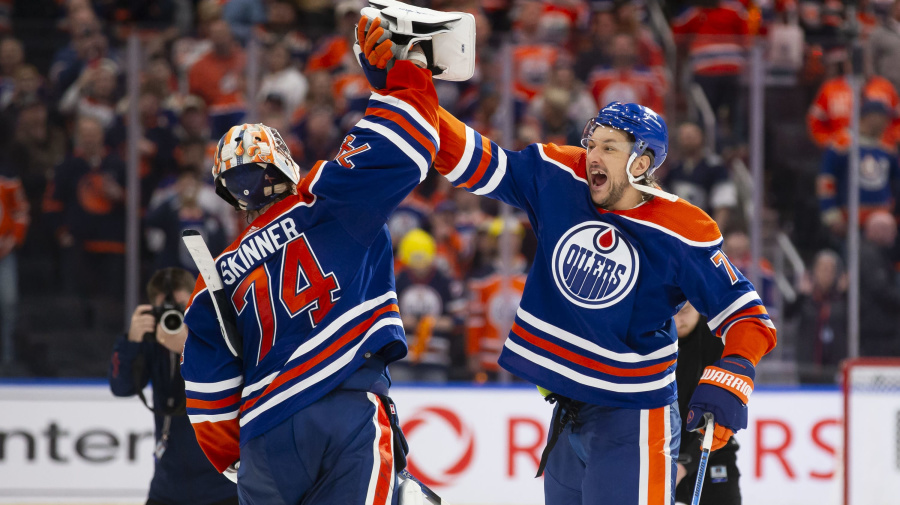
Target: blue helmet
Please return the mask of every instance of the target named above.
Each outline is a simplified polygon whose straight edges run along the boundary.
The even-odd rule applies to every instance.
[[[652,151],[654,158],[652,165],[646,173],[651,175],[665,160],[668,150],[668,135],[666,123],[663,118],[650,108],[634,103],[612,102],[599,111],[596,117],[589,120],[584,129],[582,137],[582,144],[586,146],[586,140],[591,137],[597,125],[604,125],[627,132],[635,137],[632,153],[639,157],[648,150]]]

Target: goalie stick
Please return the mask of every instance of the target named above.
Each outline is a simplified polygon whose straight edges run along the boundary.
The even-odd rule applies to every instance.
[[[193,260],[209,291],[219,324],[222,335],[229,350],[235,357],[242,358],[242,337],[237,330],[234,314],[230,309],[230,304],[220,277],[216,270],[214,260],[203,238],[198,231],[191,229],[183,230],[182,238]]]
[[[714,414],[708,413],[704,415],[707,419],[701,449],[701,455],[691,505],[699,505],[702,488],[705,477],[710,451],[712,444],[715,425],[713,415]]]

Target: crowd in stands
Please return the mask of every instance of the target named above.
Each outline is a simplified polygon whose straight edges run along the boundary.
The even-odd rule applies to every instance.
[[[829,0],[687,0],[655,3],[648,0],[422,0],[410,2],[438,9],[470,11],[476,17],[478,63],[475,77],[467,82],[436,81],[441,104],[472,127],[511,150],[536,142],[579,145],[584,123],[609,101],[640,102],[666,116],[672,153],[659,172],[662,186],[706,210],[719,223],[730,260],[745,273],[752,270],[748,229],[750,219],[766,219],[766,254],[771,261],[774,230],[785,230],[810,266],[785,297],[768,260],[760,262],[758,288],[778,325],[785,359],[794,361],[801,382],[833,382],[839,361],[846,356],[846,207],[850,136],[848,26],[855,25],[866,52],[860,126],[861,182],[863,353],[900,356],[900,288],[895,200],[900,179],[896,150],[900,135],[900,1],[861,1],[853,24],[844,2]],[[259,121],[279,130],[301,168],[338,154],[342,136],[363,114],[370,91],[351,47],[362,0],[157,0],[149,3],[106,0],[0,0],[0,343],[0,375],[102,376],[112,341],[123,328],[126,232],[128,109],[137,106],[141,128],[138,142],[141,279],[168,265],[196,271],[179,238],[184,228],[200,229],[215,255],[248,224],[215,194],[209,174],[215,143],[234,124]],[[516,308],[537,242],[526,218],[493,202],[453,188],[433,171],[389,219],[396,252],[398,298],[410,345],[410,356],[396,367],[396,379],[434,382],[509,380],[495,363]],[[748,162],[748,74],[753,71],[767,75],[766,182],[766,208],[749,214],[738,171]],[[134,34],[140,42],[140,87],[135,98],[127,95],[127,40]],[[716,119],[714,131],[701,128],[694,89],[699,89]],[[749,51],[759,40],[766,46],[765,68],[750,68]]]

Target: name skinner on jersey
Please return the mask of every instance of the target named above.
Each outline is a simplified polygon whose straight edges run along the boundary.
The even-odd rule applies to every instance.
[[[223,282],[227,285],[233,284],[240,276],[251,268],[253,261],[258,261],[268,254],[272,254],[283,245],[301,236],[293,219],[288,217],[272,224],[258,231],[250,237],[245,239],[240,247],[219,259],[218,264]]]
[[[553,277],[558,288],[570,302],[582,307],[593,309],[608,307],[618,302],[630,293],[636,282],[639,269],[639,257],[635,249],[613,225],[600,222],[587,222],[575,226],[563,234],[553,251]]]

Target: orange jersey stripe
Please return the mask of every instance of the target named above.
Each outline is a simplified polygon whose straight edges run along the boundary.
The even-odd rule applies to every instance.
[[[466,132],[465,125],[444,109],[440,107],[439,114],[440,150],[437,155],[434,164],[435,169],[442,175],[450,173],[462,157],[466,146]]]
[[[729,329],[722,356],[736,355],[746,358],[756,366],[762,357],[774,348],[777,340],[776,330],[767,326],[758,318],[747,318],[737,322]]]
[[[763,305],[756,305],[739,311],[728,318],[720,325],[716,333],[716,336],[722,337],[722,331],[731,323],[737,319],[750,316],[759,315],[769,315]]]
[[[561,164],[569,167],[580,177],[586,180],[586,172],[585,165],[586,151],[583,147],[569,146],[560,146],[556,144],[551,143],[542,145],[543,152],[549,158]]]
[[[668,505],[669,501],[665,491],[667,481],[666,472],[669,461],[665,454],[667,434],[665,424],[666,407],[649,410],[648,423],[648,484],[648,505]]]
[[[699,208],[682,199],[673,202],[660,198],[655,198],[649,202],[636,208],[623,211],[612,211],[617,214],[657,224],[689,240],[700,242],[711,242],[721,239],[721,233],[715,221]],[[598,208],[601,213],[608,212]]]
[[[397,61],[388,76],[387,81],[387,89],[391,90],[390,95],[403,101],[417,110],[422,117],[433,127],[437,130],[439,125],[438,110],[439,106],[437,95],[431,83],[431,73],[415,66],[411,61]]]
[[[434,143],[425,136],[406,119],[402,115],[390,110],[378,108],[369,108],[366,112],[367,115],[372,115],[392,121],[413,137],[416,141],[428,150],[432,160],[434,159],[435,153]]]
[[[481,180],[485,173],[492,159],[491,146],[490,140],[486,137],[482,136],[482,156],[475,174],[465,183],[461,185],[461,187],[470,188]]]
[[[197,294],[206,288],[205,280],[203,279],[202,275],[198,275],[193,293],[191,295],[185,310],[191,306]]]
[[[237,418],[229,420],[216,422],[215,423],[207,421],[193,424],[199,445],[209,460],[219,472],[223,472],[232,464],[240,458],[239,439],[239,422]]]
[[[379,469],[374,496],[373,505],[388,505],[390,492],[393,486],[393,469],[392,436],[390,421],[384,406],[379,400],[376,407],[378,421],[379,439],[378,443],[380,460],[374,463],[379,465]]]
[[[642,377],[656,374],[664,371],[674,364],[677,360],[673,360],[642,368],[630,369],[615,367],[585,357],[542,339],[530,333],[515,322],[512,328],[513,333],[532,344],[567,360],[590,369],[611,375],[623,377]]]
[[[211,409],[219,409],[237,404],[241,398],[241,392],[239,391],[228,397],[218,400],[207,400],[187,399],[186,404],[187,408]]]
[[[333,354],[338,350],[367,330],[375,321],[380,316],[385,313],[390,311],[399,312],[399,308],[396,304],[391,304],[375,311],[370,317],[353,328],[314,357],[303,363],[302,365],[285,372],[278,376],[268,385],[263,393],[257,397],[247,401],[241,407],[242,412],[251,408],[260,400],[285,383],[301,375],[320,363]]]

